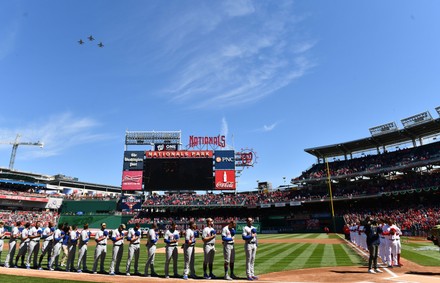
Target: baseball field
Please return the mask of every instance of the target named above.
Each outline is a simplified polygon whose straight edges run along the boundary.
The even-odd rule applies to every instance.
[[[261,282],[421,282],[440,282],[440,256],[439,249],[430,242],[422,239],[404,239],[402,245],[403,267],[391,269],[385,268],[382,274],[367,274],[366,252],[357,249],[338,235],[330,234],[276,234],[274,235],[259,235],[259,243],[255,265],[255,269]],[[156,272],[161,276],[159,278],[136,276],[97,274],[58,271],[36,270],[28,270],[20,268],[0,268],[0,282],[42,282],[47,283],[63,281],[72,282],[169,282],[182,281],[181,277],[165,279],[163,275],[164,261],[163,242],[162,239],[158,245],[155,263]],[[243,250],[244,246],[242,240],[236,240],[236,249],[235,274],[245,281],[245,255]],[[221,281],[224,274],[223,267],[222,247],[218,240],[214,266],[214,272]],[[203,282],[214,281],[202,279],[203,272],[202,268],[203,256],[201,250],[202,245],[200,240],[196,246],[198,251],[195,262],[197,275],[201,278],[193,281]],[[142,274],[146,260],[146,250],[143,244],[139,264],[139,270]],[[93,262],[94,245],[90,245],[87,258],[88,268],[91,269]],[[183,254],[180,253],[178,263],[178,268],[180,275],[183,270]],[[106,261],[106,271],[109,267],[111,256],[111,246],[109,246]],[[121,266],[121,271],[125,270],[128,249],[126,247],[125,254]],[[6,248],[2,256],[3,261],[5,256]],[[131,273],[135,272],[132,264]]]

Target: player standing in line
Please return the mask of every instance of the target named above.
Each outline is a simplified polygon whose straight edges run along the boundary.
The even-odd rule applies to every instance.
[[[376,222],[370,219],[370,216],[367,216],[364,222],[364,230],[366,237],[366,243],[368,247],[369,253],[368,272],[373,274],[378,273],[382,273],[382,271],[377,267],[378,250],[380,243],[380,235],[382,232],[381,228],[377,224]]]
[[[64,235],[64,231],[62,230],[64,226],[60,223],[55,231],[53,236],[54,238],[52,254],[52,256],[48,264],[48,266],[49,270],[53,271],[54,270],[52,267],[55,262],[55,269],[58,269],[59,259],[60,253],[61,253],[63,237]]]
[[[196,225],[194,221],[190,221],[188,225],[188,229],[186,231],[184,249],[184,272],[183,279],[186,280],[188,279],[188,275],[192,278],[197,278],[196,274],[195,273],[195,253],[194,249],[196,241],[194,231],[196,229]]]
[[[169,278],[169,265],[171,261],[172,258],[173,262],[173,265],[174,277],[180,277],[178,273],[177,265],[178,255],[178,248],[179,232],[176,228],[176,223],[172,221],[171,226],[168,230],[166,230],[164,237],[164,241],[166,245],[166,255],[164,272],[165,274],[165,278]]]
[[[140,224],[136,223],[135,227],[128,230],[127,240],[131,243],[129,243],[128,253],[128,257],[126,265],[126,275],[130,277],[130,271],[131,263],[134,256],[134,274],[139,274],[138,265],[139,258],[140,254],[140,241],[141,237]]]
[[[212,218],[207,218],[207,226],[203,229],[202,234],[202,240],[204,243],[203,249],[204,253],[204,260],[203,264],[204,278],[207,279],[216,279],[216,276],[212,273],[213,268],[213,264],[215,253],[215,243],[216,231],[213,227],[214,223]],[[209,274],[208,276],[207,270],[208,264],[209,266]]]
[[[41,254],[39,258],[38,267],[39,270],[42,270],[42,262],[44,258],[44,257],[47,253],[47,264],[49,269],[49,264],[52,253],[53,245],[53,238],[54,232],[55,230],[53,226],[53,222],[48,222],[48,226],[45,228],[43,230],[41,237],[43,240],[43,244],[41,248]]]
[[[146,246],[147,248],[148,258],[145,266],[144,275],[145,276],[149,277],[150,276],[157,276],[159,275],[155,272],[154,265],[155,256],[156,248],[156,244],[159,238],[159,237],[156,230],[157,230],[157,223],[153,221],[152,227],[149,229],[148,234],[148,238]],[[149,269],[151,269],[151,274],[148,273]]]
[[[80,234],[77,230],[77,225],[72,225],[69,233],[68,248],[68,256],[66,264],[66,272],[71,272],[75,264],[75,258],[78,240],[80,238]]]
[[[227,280],[238,279],[234,274],[234,268],[235,254],[234,241],[236,232],[235,228],[236,224],[234,220],[230,220],[228,225],[224,226],[222,230],[223,255],[224,255],[224,268],[225,274],[224,279]],[[228,265],[230,269],[230,275],[228,275]]]
[[[124,239],[125,235],[124,231],[126,228],[125,224],[120,224],[120,226],[112,232],[111,239],[113,242],[112,256],[112,260],[110,266],[109,275],[113,275],[121,273],[120,272],[120,264],[122,259],[124,247]]]
[[[37,265],[38,253],[40,249],[40,242],[42,231],[42,225],[41,221],[37,221],[29,230],[29,235],[28,252],[26,260],[26,264],[27,266],[31,266],[31,260],[32,262],[32,267],[37,269]]]
[[[95,274],[97,273],[98,261],[100,264],[100,273],[105,273],[104,265],[105,259],[107,252],[107,242],[108,236],[109,234],[107,229],[106,231],[106,223],[101,223],[101,230],[98,231],[95,235],[96,246],[94,256],[94,263],[92,271],[94,275]]]
[[[390,223],[390,232],[392,228],[393,230],[394,228],[395,236],[394,234],[395,243],[393,243],[393,247],[392,252],[394,260],[394,266],[400,267],[403,266],[400,259],[401,253],[401,244],[400,237],[402,234],[401,229],[396,225],[395,225],[394,221],[391,220]]]
[[[15,260],[15,267],[17,267],[18,259],[25,256],[27,252],[30,239],[29,238],[29,232],[30,224],[28,221],[25,225],[24,229],[21,232],[21,242],[20,244],[18,253]],[[26,268],[29,269],[30,267],[30,265],[26,264]]]
[[[258,280],[258,277],[254,273],[254,266],[256,254],[257,246],[257,230],[253,225],[254,220],[250,217],[246,218],[247,225],[243,229],[242,237],[245,242],[244,248],[246,257],[246,272],[248,281]]]
[[[4,267],[8,268],[11,266],[13,266],[13,261],[15,254],[17,244],[17,240],[20,235],[20,232],[18,228],[21,226],[21,222],[19,221],[17,221],[15,226],[13,226],[11,232],[9,242],[9,248],[8,253],[6,257]]]
[[[79,241],[77,271],[79,273],[80,273],[84,270],[85,272],[87,269],[87,249],[91,234],[89,230],[89,226],[86,222],[86,224],[84,224],[83,229],[80,234]],[[81,266],[82,264],[82,268],[81,270]]]
[[[4,222],[2,221],[0,221],[0,264],[1,262],[1,255],[3,250],[5,234],[6,231],[4,227]]]

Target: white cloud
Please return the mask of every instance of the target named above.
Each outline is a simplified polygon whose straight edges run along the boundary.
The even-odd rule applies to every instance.
[[[223,135],[227,137],[228,135],[228,124],[225,117],[222,118],[221,129],[221,135]]]
[[[167,60],[178,61],[178,73],[170,73],[170,87],[165,91],[173,103],[190,105],[194,108],[224,107],[256,102],[286,86],[305,75],[309,69],[317,65],[308,57],[316,42],[308,39],[301,39],[297,30],[297,25],[301,24],[302,18],[295,15],[291,1],[274,2],[266,5],[260,2],[246,1],[228,1],[218,7],[212,7],[199,10],[203,15],[191,10],[192,20],[181,21],[177,28],[182,31],[172,48],[176,54],[169,53]],[[209,29],[204,28],[206,19],[215,14],[213,22]],[[203,32],[203,36],[193,36],[199,29]]]
[[[99,126],[98,122],[90,118],[84,117],[75,117],[69,113],[64,113],[50,118],[46,121],[42,121],[32,123],[21,128],[13,129],[0,129],[0,136],[3,141],[7,140],[14,141],[17,133],[21,135],[20,141],[25,142],[34,142],[39,141],[44,143],[44,150],[36,150],[21,152],[20,159],[29,159],[53,156],[59,155],[68,150],[76,146],[104,140],[111,138],[109,136],[95,133],[95,129]],[[1,147],[0,149],[7,149],[5,147]],[[10,151],[10,146],[6,147]]]

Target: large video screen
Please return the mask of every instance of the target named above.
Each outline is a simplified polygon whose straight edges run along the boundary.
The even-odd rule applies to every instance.
[[[149,191],[160,190],[158,191],[171,190],[211,190],[214,188],[213,165],[213,158],[158,158],[150,159],[146,158],[144,162],[144,172],[143,176],[144,190]]]

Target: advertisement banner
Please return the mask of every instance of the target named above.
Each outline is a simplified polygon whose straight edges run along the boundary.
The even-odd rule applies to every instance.
[[[133,211],[138,211],[142,209],[142,201],[141,197],[135,196],[123,196],[121,199],[121,207],[122,211],[128,212]]]
[[[132,190],[130,191],[137,190],[142,190],[142,181],[143,171],[123,171],[122,180],[122,190]]]
[[[235,170],[216,170],[215,173],[215,189],[218,190],[235,190],[236,188],[235,175]]]
[[[63,200],[62,198],[49,198],[49,201],[47,203],[45,208],[52,209],[59,209],[61,207]]]
[[[195,150],[191,151],[187,151],[182,150],[178,151],[146,151],[146,153],[145,157],[148,159],[157,159],[164,158],[162,159],[169,158],[174,159],[195,158],[212,158],[213,156],[213,151],[209,150],[203,150],[197,151]]]
[[[177,151],[178,149],[178,144],[155,144],[154,146],[154,150],[157,151]]]
[[[14,200],[23,201],[41,202],[48,202],[48,198],[44,198],[30,197],[25,196],[7,195],[0,195],[0,199]]]
[[[145,152],[143,151],[125,151],[124,154],[123,171],[129,170],[134,171],[143,170],[143,164]]]
[[[215,169],[218,170],[218,169],[223,170],[235,170],[235,151],[233,150],[216,150],[218,151],[214,151],[215,159]]]

